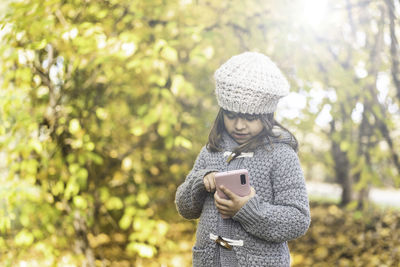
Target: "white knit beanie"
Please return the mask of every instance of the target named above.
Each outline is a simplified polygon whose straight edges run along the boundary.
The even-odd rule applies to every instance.
[[[214,75],[216,86],[216,95],[219,106],[226,110],[232,111],[237,113],[256,114],[260,114],[273,113],[276,109],[279,99],[284,96],[288,95],[290,86],[287,80],[272,60],[268,57],[260,53],[254,52],[246,52],[232,57],[217,69]]]

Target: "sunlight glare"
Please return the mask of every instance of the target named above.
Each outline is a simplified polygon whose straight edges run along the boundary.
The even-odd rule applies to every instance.
[[[330,112],[332,108],[332,106],[328,104],[325,104],[317,117],[315,121],[317,125],[321,127],[322,128],[327,127],[332,120],[333,118]]]
[[[327,8],[327,0],[303,0],[304,1],[303,3],[302,18],[304,22],[311,26],[316,26],[320,24],[324,18],[326,14]]]
[[[307,101],[306,97],[304,94],[293,92],[292,91],[289,95],[281,99],[279,103],[278,102],[279,112],[277,112],[277,117],[282,117],[290,119],[294,119],[299,117],[301,115],[301,111],[306,107]]]

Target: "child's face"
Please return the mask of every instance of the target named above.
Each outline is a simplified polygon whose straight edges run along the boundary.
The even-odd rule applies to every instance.
[[[242,144],[246,142],[252,138],[257,135],[262,131],[264,127],[261,121],[257,115],[238,114],[238,113],[228,111],[224,111],[223,115],[225,128],[228,133],[238,144]]]

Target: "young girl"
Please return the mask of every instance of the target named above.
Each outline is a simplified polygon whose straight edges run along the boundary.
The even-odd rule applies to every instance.
[[[309,204],[303,174],[297,154],[297,140],[290,132],[274,120],[274,113],[279,99],[289,93],[289,83],[274,63],[265,55],[254,52],[246,52],[228,59],[215,73],[217,99],[220,109],[210,133],[208,143],[201,151],[191,171],[176,192],[176,204],[178,212],[186,219],[196,219],[200,217],[196,235],[196,242],[193,248],[193,266],[205,267],[224,266],[290,266],[290,257],[287,241],[305,234],[310,224]],[[215,173],[238,169],[248,169],[252,193],[245,197],[241,197],[223,187],[221,189],[230,199],[223,199],[218,196],[214,179]],[[229,218],[224,220],[221,215]]]

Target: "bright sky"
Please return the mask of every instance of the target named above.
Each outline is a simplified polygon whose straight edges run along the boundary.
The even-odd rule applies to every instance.
[[[315,121],[318,126],[322,127],[326,127],[332,119],[330,112],[332,108],[331,104],[326,104],[322,107],[321,104],[324,99],[328,99],[328,102],[334,104],[337,100],[336,92],[334,88],[324,88],[323,84],[315,82],[311,85],[311,88],[308,92],[302,89],[298,92],[292,92],[287,96],[281,99],[278,106],[277,118],[283,117],[289,119],[295,119],[297,118],[302,119],[302,113],[307,107],[311,113],[319,113]],[[394,114],[400,112],[400,108],[396,103],[392,103],[391,98],[388,97],[390,84],[390,74],[384,72],[380,72],[377,79],[376,86],[378,93],[378,101],[388,106],[389,113]],[[356,123],[361,123],[362,114],[364,107],[362,103],[357,102],[354,107],[351,116],[352,120]],[[356,66],[354,70],[356,74],[359,70]],[[291,91],[296,91],[293,87]]]
[[[303,7],[302,12],[300,17],[302,22],[309,25],[310,26],[318,26],[324,18],[326,14],[327,10],[327,0],[303,0],[302,5]]]
[[[300,85],[300,92],[291,92],[288,96],[281,99],[278,107],[277,118],[282,117],[290,119],[302,118],[302,111],[307,108],[311,113],[318,114],[315,123],[321,127],[326,127],[332,119],[331,112],[332,107],[329,103],[335,103],[337,99],[335,88],[326,88],[325,85],[318,83],[313,83],[309,92],[302,90]],[[305,25],[314,29],[318,29],[328,18],[330,5],[328,0],[300,0],[298,10],[300,11],[296,15],[298,23]],[[398,113],[400,109],[398,105],[392,102],[389,96],[390,80],[390,74],[382,72],[378,74],[376,85],[379,102],[388,106],[388,111],[393,114]],[[354,67],[354,74],[360,79],[366,78],[369,74],[366,68],[366,62],[360,61]],[[356,102],[351,115],[352,120],[356,123],[360,123],[364,107],[362,103]],[[366,38],[365,33],[361,32],[357,32],[356,41],[355,45],[361,47],[365,46]],[[329,99],[328,104],[320,105],[324,99]],[[292,91],[298,90],[292,88]]]

